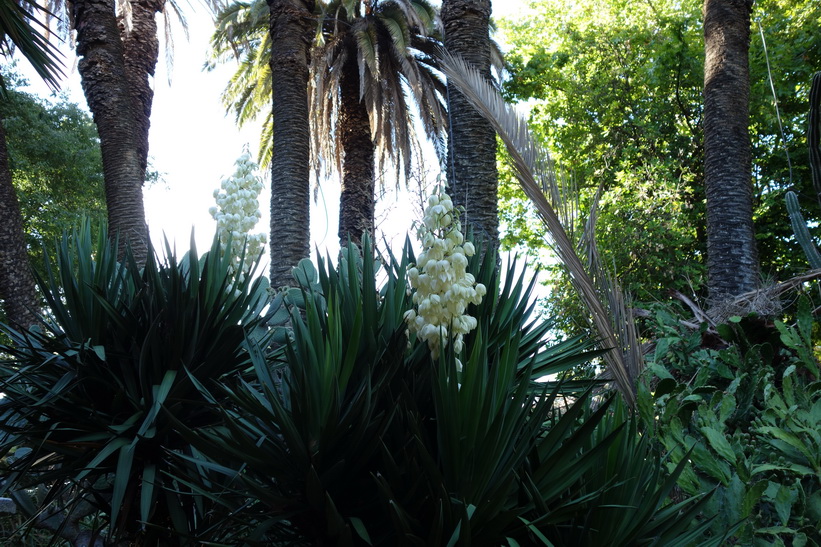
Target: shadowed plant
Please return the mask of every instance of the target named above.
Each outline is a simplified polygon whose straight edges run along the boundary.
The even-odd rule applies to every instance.
[[[613,398],[591,407],[592,392],[583,385],[570,386],[538,380],[599,356],[592,343],[577,338],[552,345],[544,340],[551,322],[532,318],[531,288],[509,265],[506,277],[498,270],[494,251],[472,258],[468,268],[487,289],[486,298],[466,311],[479,320],[457,357],[450,343],[434,361],[426,342],[407,335],[404,313],[412,304],[405,273],[415,259],[408,244],[402,257],[373,261],[367,237],[361,250],[350,244],[336,267],[320,259],[318,270],[304,264],[295,272],[301,294],[300,307],[290,306],[292,338],[275,351],[248,344],[256,379],[226,378],[219,389],[199,385],[204,398],[220,407],[224,422],[218,427],[197,428],[176,424],[199,454],[178,454],[177,480],[192,487],[192,495],[209,497],[224,521],[208,539],[229,544],[511,545],[538,544],[596,545],[586,539],[585,518],[605,519],[619,504],[635,524],[614,532],[611,545],[623,545],[632,540],[666,539],[666,545],[678,545],[699,506],[695,497],[678,506],[665,501],[671,482],[663,480],[658,455],[626,424],[624,414],[613,414]]]
[[[167,475],[170,454],[196,456],[196,450],[180,435],[171,416],[193,428],[213,425],[219,416],[203,399],[197,387],[243,371],[251,365],[242,343],[267,300],[267,281],[241,281],[230,272],[230,258],[222,257],[217,243],[200,259],[193,247],[179,262],[169,247],[163,262],[152,251],[143,269],[129,255],[118,261],[116,243],[110,245],[103,229],[94,244],[89,224],[60,243],[55,260],[47,259],[46,278],[39,280],[49,310],[40,327],[22,333],[3,326],[14,343],[0,348],[0,390],[5,394],[0,403],[0,455],[14,454],[3,474],[2,491],[13,496],[37,525],[45,517],[85,505],[98,514],[105,530],[95,530],[112,542],[127,541],[134,545],[161,545],[172,537],[178,545],[208,522],[208,498],[186,495],[186,487]],[[44,487],[47,493],[33,505],[25,489]]]

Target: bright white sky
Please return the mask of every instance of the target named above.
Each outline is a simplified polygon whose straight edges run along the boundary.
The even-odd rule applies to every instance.
[[[175,26],[174,66],[170,73],[170,85],[162,51],[154,85],[155,93],[151,120],[149,156],[153,168],[161,174],[161,181],[145,190],[146,215],[154,244],[161,244],[163,234],[176,243],[179,251],[187,250],[191,229],[195,227],[197,245],[201,253],[209,247],[216,225],[207,210],[215,204],[212,193],[224,178],[233,172],[234,163],[247,143],[255,155],[260,128],[249,126],[240,131],[235,125],[232,115],[226,115],[219,96],[235,67],[230,63],[208,73],[202,70],[209,49],[208,42],[214,26],[201,3],[192,2],[188,15],[190,40],[186,40],[179,26]],[[318,200],[311,206],[311,233],[314,246],[335,256],[337,245],[336,227],[338,220],[338,186],[331,180],[321,186]],[[407,195],[397,196],[391,192],[382,200],[382,210],[376,214],[380,230],[401,244],[413,218]],[[75,59],[68,48],[62,48],[67,52],[68,76],[62,87],[72,101],[86,107]],[[519,0],[493,0],[494,17],[515,15],[523,2]],[[260,209],[263,216],[255,231],[268,232],[270,189],[267,185],[260,198]],[[20,66],[31,82],[33,91],[44,89],[24,66],[27,62],[21,61]],[[437,166],[434,159],[430,167]]]

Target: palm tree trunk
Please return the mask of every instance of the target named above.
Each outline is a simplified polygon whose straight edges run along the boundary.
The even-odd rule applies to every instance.
[[[494,246],[498,246],[498,210],[497,195],[498,177],[496,165],[496,134],[488,121],[469,105],[467,100],[454,86],[448,85],[449,139],[447,167],[449,190],[455,204],[465,208],[465,221],[475,234]],[[449,53],[460,56],[490,80],[490,53],[489,22],[491,11],[491,0],[443,0],[441,14],[444,27],[445,47]]]
[[[124,17],[118,17],[118,24],[123,45],[125,71],[134,104],[134,111],[141,163],[141,167],[144,173],[147,168],[149,126],[154,93],[148,78],[154,76],[159,54],[159,45],[156,15],[162,12],[165,6],[165,0],[129,0],[131,14],[129,26]]]
[[[704,110],[705,185],[707,205],[707,237],[708,287],[710,299],[715,302],[755,289],[759,282],[759,267],[752,216],[751,151],[749,131],[749,49],[752,0],[704,0],[705,65]]]
[[[23,223],[15,190],[13,186],[9,164],[5,130],[0,119],[0,216],[3,220],[0,224],[0,294],[7,321],[12,324],[28,328],[36,323],[37,298],[34,280],[30,270],[26,244],[24,236]]]
[[[143,153],[147,151],[147,145],[141,142],[137,111],[129,84],[123,46],[115,13],[114,0],[74,0],[70,5],[77,34],[77,53],[80,58],[78,65],[84,92],[100,136],[110,233],[119,237],[121,253],[129,244],[138,263],[144,263],[147,253],[148,231],[145,219],[142,190],[145,175]]]
[[[268,0],[272,43],[271,69],[272,81],[274,129],[273,133],[271,218],[270,231],[271,285],[277,287],[295,284],[291,271],[301,260],[309,256],[310,248],[309,216],[310,212],[310,127],[308,103],[309,49],[312,36],[312,22],[310,18],[315,4],[313,0]]]
[[[371,136],[368,111],[365,103],[360,97],[359,67],[353,37],[348,36],[350,42],[347,58],[343,66],[340,84],[341,103],[339,121],[340,140],[344,154],[340,206],[339,234],[340,243],[344,248],[349,238],[357,244],[361,243],[362,234],[368,234],[373,241],[374,230],[375,146]]]

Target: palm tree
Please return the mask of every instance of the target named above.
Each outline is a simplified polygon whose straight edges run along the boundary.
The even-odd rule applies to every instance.
[[[34,279],[31,273],[23,228],[23,221],[15,189],[13,185],[9,163],[5,130],[0,119],[0,216],[3,220],[0,224],[0,297],[7,320],[14,324],[29,327],[36,323],[37,298]]]
[[[715,302],[755,289],[759,281],[759,269],[752,215],[751,153],[749,131],[749,74],[748,57],[752,0],[704,0],[705,68],[704,109],[705,188],[707,199],[707,232],[708,288],[711,300]]]
[[[340,240],[347,241],[348,234],[357,242],[361,233],[373,231],[373,197],[377,173],[385,171],[389,163],[394,163],[397,175],[408,174],[418,144],[411,113],[411,104],[417,105],[424,131],[438,143],[445,129],[444,87],[437,74],[434,61],[437,16],[432,6],[424,0],[344,1],[317,3],[315,48],[311,51],[309,84],[312,145],[311,162],[317,177],[335,172],[341,174],[343,193],[340,215]],[[241,64],[222,96],[226,104],[235,113],[240,124],[259,116],[271,93],[271,68],[265,61],[270,45],[265,36],[267,29],[261,17],[260,0],[251,3],[237,2],[219,13],[217,29],[212,42],[217,62],[233,55]],[[271,136],[276,116],[268,116],[260,146],[261,164],[271,157]],[[271,257],[280,255],[275,249],[283,223],[275,226],[272,220]],[[301,196],[289,195],[288,204],[308,195],[300,188]],[[278,154],[275,138],[273,154]]]
[[[498,178],[496,164],[496,135],[490,123],[473,108],[464,96],[455,87],[448,85],[448,107],[450,125],[447,166],[449,192],[456,204],[464,207],[467,224],[491,245],[498,246],[498,227],[497,194]],[[462,58],[479,71],[490,81],[492,47],[490,37],[491,0],[443,0],[441,14],[444,31],[445,48],[451,54]]]
[[[270,79],[273,102],[272,115],[278,122],[273,128],[272,140],[271,175],[271,280],[275,287],[294,283],[291,271],[310,251],[309,240],[310,192],[310,129],[308,92],[310,44],[313,36],[313,22],[311,18],[315,5],[314,0],[268,0],[270,15]]]
[[[93,1],[85,0],[69,0],[68,7],[76,34],[76,52],[79,58],[78,67],[85,95],[100,137],[109,224],[112,234],[118,234],[121,248],[130,245],[138,262],[145,262],[148,238],[148,231],[145,217],[142,190],[145,174],[143,154],[147,154],[147,129],[140,114],[140,106],[132,89],[132,82],[139,78],[138,74],[128,74],[134,67],[126,62],[126,41],[120,33],[138,31],[119,24],[114,0]],[[150,111],[150,98],[147,105]],[[146,37],[149,42],[153,37]]]
[[[0,295],[7,320],[23,327],[29,327],[36,323],[36,311],[38,304],[34,281],[29,266],[28,256],[23,229],[23,221],[11,175],[4,127],[0,119],[0,216],[3,220],[0,224]],[[0,4],[0,53],[7,57],[15,48],[25,56],[36,71],[52,89],[57,89],[62,66],[57,49],[46,39],[44,26],[39,22],[38,15],[46,15],[45,10],[32,1],[24,0],[18,3],[13,0],[2,0]]]
[[[418,149],[408,93],[417,106],[425,132],[435,140],[445,131],[444,89],[433,56],[439,43],[436,39],[438,18],[432,5],[426,0],[334,0],[325,5],[322,17],[322,41],[312,59],[312,114],[314,121],[314,158],[334,158],[341,180],[339,237],[343,246],[349,237],[358,244],[363,233],[373,234],[374,194],[377,176],[381,179],[389,160],[395,165],[397,178],[403,172],[408,175],[414,155]]]
[[[150,82],[154,74],[159,52],[156,17],[160,13],[166,14],[166,33],[168,33],[168,12],[180,14],[180,7],[172,1],[160,0],[65,0],[70,22],[76,33],[76,51],[79,58],[78,67],[84,92],[100,136],[110,233],[119,237],[121,251],[129,244],[138,262],[143,262],[147,251],[148,230],[145,218],[142,190],[147,165],[149,122],[153,99],[153,92]],[[63,0],[50,0],[55,8],[61,6]]]
[[[308,106],[309,59],[315,24],[315,2],[310,0],[259,0],[251,2],[239,1],[227,6],[217,14],[215,31],[212,37],[212,60],[208,69],[235,57],[240,65],[223,95],[223,102],[233,111],[240,126],[266,113],[259,149],[259,164],[271,166],[270,277],[272,286],[279,287],[296,283],[290,271],[310,252],[309,218],[310,214],[310,124]],[[273,123],[274,115],[281,122],[275,127]]]

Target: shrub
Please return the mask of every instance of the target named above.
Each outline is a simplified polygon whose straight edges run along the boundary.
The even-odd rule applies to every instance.
[[[408,335],[403,316],[412,305],[405,274],[414,257],[407,247],[401,259],[372,260],[367,240],[362,253],[350,245],[336,268],[321,260],[317,271],[303,262],[296,277],[300,282],[300,306],[290,305],[292,336],[285,346],[270,350],[252,344],[250,352],[256,380],[224,381],[221,389],[203,388],[203,396],[220,406],[224,421],[220,428],[189,428],[186,437],[207,460],[205,474],[190,473],[193,457],[180,457],[180,479],[224,509],[221,542],[254,544],[491,545],[507,544],[624,545],[655,541],[665,545],[686,544],[701,532],[688,528],[702,501],[694,497],[677,504],[666,499],[682,466],[666,481],[659,455],[650,442],[640,440],[636,422],[610,398],[591,406],[591,390],[538,380],[547,374],[558,373],[601,354],[580,337],[548,346],[544,339],[552,324],[532,318],[531,287],[510,268],[503,284],[492,252],[471,259],[469,268],[488,291],[483,301],[466,312],[477,319],[478,327],[464,336],[463,352],[456,354],[455,344],[441,345],[441,356],[434,360],[426,341]],[[386,282],[378,287],[374,279],[381,263]],[[611,517],[620,519],[617,526],[598,528]]]
[[[657,338],[654,358],[648,364],[652,389],[642,388],[638,403],[646,422],[654,424],[657,437],[671,453],[670,467],[687,458],[694,466],[685,469],[678,480],[682,491],[688,494],[716,490],[704,513],[714,517],[710,535],[726,542],[748,545],[820,545],[821,541],[821,387],[811,339],[813,320],[807,300],[801,299],[794,327],[780,322],[769,323],[761,317],[735,317],[712,333],[705,324],[696,332],[682,327],[674,313],[660,308],[654,316]]]
[[[190,428],[212,426],[220,415],[200,396],[199,384],[213,382],[224,376],[238,374],[251,365],[242,344],[267,298],[266,281],[241,281],[229,273],[229,260],[220,256],[216,246],[200,260],[194,248],[178,262],[169,249],[163,263],[152,253],[142,269],[127,255],[120,261],[103,230],[94,246],[88,224],[58,247],[56,261],[47,260],[47,278],[39,281],[50,310],[41,327],[24,333],[3,327],[15,343],[0,348],[0,390],[5,396],[0,402],[0,455],[16,455],[3,472],[2,492],[9,492],[38,524],[56,513],[65,517],[57,533],[69,537],[70,512],[99,513],[108,540],[155,546],[169,539],[172,530],[179,542],[208,523],[207,498],[185,495],[186,487],[168,476],[170,454],[196,456],[196,450],[179,433],[174,420],[184,421]],[[47,489],[42,499],[30,500],[25,490],[38,487]]]

